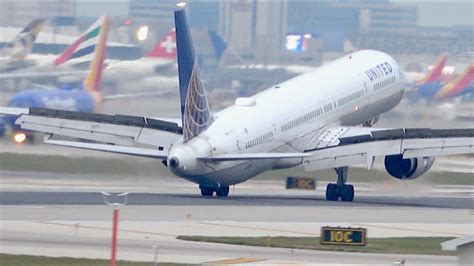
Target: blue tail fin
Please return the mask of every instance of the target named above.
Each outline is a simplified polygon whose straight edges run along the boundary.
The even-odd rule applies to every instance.
[[[209,29],[208,34],[210,39],[214,50],[215,56],[218,62],[222,65],[242,64],[243,62],[242,58],[231,48],[228,45],[222,37],[222,36],[217,33],[216,31],[210,30]]]
[[[208,32],[215,54],[216,59],[219,61],[221,60],[222,56],[226,50],[227,50],[228,46],[224,40],[219,36],[217,32],[213,30],[209,30]]]
[[[208,101],[206,97],[199,70],[197,58],[195,54],[190,32],[186,15],[185,10],[178,10],[174,12],[175,20],[176,35],[177,51],[180,97],[184,142],[187,142],[205,130],[213,123],[214,119],[210,110]]]

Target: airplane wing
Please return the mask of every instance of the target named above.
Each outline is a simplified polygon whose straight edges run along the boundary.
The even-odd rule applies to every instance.
[[[312,156],[304,158],[304,166],[306,171],[310,171],[347,166],[362,164],[366,164],[370,170],[376,157],[381,156],[402,154],[404,158],[426,157],[474,153],[474,129],[411,129],[407,128],[395,129],[370,128],[350,127],[332,127],[325,130],[310,143],[309,149],[305,150],[306,154],[311,152]]]
[[[49,138],[45,139],[45,143],[74,147],[149,157],[165,158],[172,144],[182,137],[182,128],[175,123],[167,121],[144,117],[120,115],[110,115],[90,113],[66,111],[62,111],[42,108],[18,108],[0,107],[0,114],[14,115],[18,116],[16,122],[22,129],[38,131],[52,135],[59,135],[105,143],[106,144],[95,144],[79,142],[53,140]],[[146,148],[134,147],[146,144]]]

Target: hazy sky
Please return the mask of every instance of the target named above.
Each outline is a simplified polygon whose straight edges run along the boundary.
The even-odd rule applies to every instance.
[[[397,0],[391,2],[394,2],[405,5],[417,5],[419,14],[418,19],[418,24],[422,26],[438,26],[467,25],[474,25],[474,2],[465,0],[463,1],[442,1],[436,0],[424,1],[420,0],[416,1],[404,0]]]
[[[101,0],[97,1],[89,0],[76,0],[77,5],[76,8],[76,16],[83,16],[98,17],[105,14],[113,16],[128,16],[129,0]]]
[[[405,5],[416,5],[419,9],[419,25],[426,26],[449,26],[462,24],[465,25],[474,25],[474,4],[472,0],[451,1],[447,0],[442,1],[438,0],[419,0],[415,1],[409,0],[395,0],[391,1],[394,2]],[[108,14],[114,16],[127,16],[128,12],[128,0],[102,0],[98,1],[86,0],[77,0],[77,14],[80,16],[100,16],[104,14]]]

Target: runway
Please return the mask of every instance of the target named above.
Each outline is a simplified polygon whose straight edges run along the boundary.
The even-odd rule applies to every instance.
[[[108,258],[109,250],[112,207],[104,205],[100,191],[129,191],[127,206],[120,207],[119,258],[140,261],[153,261],[153,244],[159,247],[159,261],[168,261],[188,263],[202,263],[241,258],[260,264],[314,263],[391,264],[398,259],[406,259],[408,264],[455,264],[455,258],[450,256],[431,256],[388,254],[361,254],[273,248],[236,246],[219,244],[187,242],[175,239],[180,235],[235,236],[318,236],[320,227],[327,225],[361,227],[367,228],[369,237],[436,236],[448,236],[455,237],[474,233],[472,226],[473,205],[472,188],[448,187],[422,187],[418,184],[408,191],[408,185],[356,184],[357,195],[354,202],[329,202],[324,199],[324,183],[315,191],[285,190],[281,181],[249,181],[232,189],[229,198],[201,198],[195,184],[179,179],[164,176],[153,179],[146,177],[121,177],[115,180],[108,176],[90,176],[54,174],[27,172],[0,172],[2,183],[0,189],[1,241],[0,250],[5,253],[19,253],[54,256]]]
[[[273,196],[265,195],[232,195],[226,198],[220,198],[216,197],[210,198],[203,197],[196,193],[191,194],[179,193],[130,193],[127,197],[127,205],[180,206],[231,206],[235,207],[244,206],[266,206],[270,207],[274,206],[315,207],[374,207],[384,208],[421,207],[467,209],[472,208],[474,201],[465,197],[453,196],[422,196],[404,197],[382,196],[359,196],[352,202],[334,202],[328,201],[321,195],[310,196],[306,195],[300,196],[277,195]],[[102,194],[97,192],[7,192],[1,192],[0,201],[0,205],[104,205]]]

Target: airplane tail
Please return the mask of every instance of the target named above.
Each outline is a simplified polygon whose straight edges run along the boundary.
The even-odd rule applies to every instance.
[[[3,54],[12,58],[19,61],[24,60],[29,53],[30,53],[36,39],[41,30],[46,23],[46,19],[35,19],[28,24],[13,40],[2,49],[2,54]]]
[[[440,57],[437,62],[433,67],[425,76],[425,77],[418,81],[418,84],[431,83],[435,82],[435,81],[439,80],[442,74],[442,70],[444,69],[446,62],[446,56],[444,55]]]
[[[154,48],[152,48],[146,56],[146,57],[155,58],[160,58],[174,60],[176,57],[176,36],[175,29],[171,29],[167,34],[161,41],[156,44]]]
[[[91,46],[94,47],[93,53],[94,55],[89,67],[89,71],[83,82],[83,86],[84,90],[89,92],[95,95],[99,95],[100,84],[102,77],[104,66],[105,51],[106,47],[107,37],[109,25],[109,20],[108,16],[103,16],[97,21],[101,23],[99,23],[96,28],[98,32],[96,36],[97,36],[98,40],[97,45]]]
[[[456,96],[462,94],[465,89],[473,82],[474,82],[474,62],[473,60],[462,75],[452,80],[446,84],[435,94],[435,98],[436,100],[440,100]]]
[[[221,36],[215,31],[209,29],[208,34],[210,39],[214,50],[215,56],[219,63],[223,65],[242,64],[243,61],[241,57],[232,49],[231,49]]]
[[[75,41],[60,55],[56,58],[54,62],[54,66],[58,66],[68,61],[73,61],[73,64],[81,64],[86,63],[92,60],[93,54],[100,40],[100,36],[103,31],[108,31],[103,29],[104,25],[109,23],[103,22],[106,20],[106,16],[101,17],[93,24]]]
[[[183,130],[183,135],[184,143],[195,137],[208,128],[214,121],[204,89],[198,65],[198,61],[194,49],[185,10],[178,10],[174,12],[176,33],[178,64],[181,109]]]

